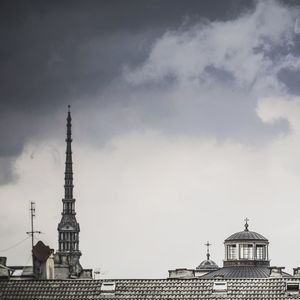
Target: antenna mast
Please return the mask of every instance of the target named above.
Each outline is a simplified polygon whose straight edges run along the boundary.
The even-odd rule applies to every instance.
[[[26,233],[32,236],[31,237],[32,250],[33,252],[34,242],[34,235],[35,233],[40,234],[41,234],[41,231],[35,231],[34,228],[33,218],[35,217],[35,202],[31,202],[30,208],[31,216],[31,231],[27,232]]]

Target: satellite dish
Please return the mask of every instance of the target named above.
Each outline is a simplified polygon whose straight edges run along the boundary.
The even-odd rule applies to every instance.
[[[300,34],[300,18],[297,18],[295,23],[294,30],[295,34]]]

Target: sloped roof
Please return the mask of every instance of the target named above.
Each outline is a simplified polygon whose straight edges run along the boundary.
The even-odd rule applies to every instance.
[[[213,278],[216,276],[224,276],[224,278],[268,278],[270,274],[270,270],[268,267],[248,266],[234,266],[230,267],[226,267],[220,268],[220,269],[209,273],[203,276],[203,278]],[[290,277],[291,275],[283,272],[283,276],[286,277]]]
[[[68,299],[72,300],[101,299],[110,299],[121,300],[125,299],[136,300],[149,300],[153,299],[168,300],[172,299],[183,300],[200,299],[198,300],[217,299],[225,299],[234,300],[238,299],[251,300],[265,299],[272,300],[292,299],[286,292],[286,278],[280,278],[242,279],[227,279],[227,292],[213,292],[214,282],[225,280],[213,279],[203,279],[199,278],[190,280],[166,279],[157,280],[149,279],[145,280],[141,279],[135,280],[114,280],[115,284],[115,293],[105,293],[101,292],[101,285],[103,281],[99,280],[55,280],[33,281],[26,280],[14,281],[0,281],[0,300],[25,300],[29,299],[50,300],[58,299],[63,300]],[[292,278],[288,281],[294,281],[298,283],[300,279]],[[298,294],[292,297],[294,299],[300,299],[300,295]]]
[[[233,234],[226,239],[225,242],[231,241],[246,240],[258,240],[266,242],[268,241],[265,237],[258,233],[252,231],[244,230],[245,231],[238,232]]]

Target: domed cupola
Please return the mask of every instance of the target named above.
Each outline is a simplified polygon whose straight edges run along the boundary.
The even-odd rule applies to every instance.
[[[245,222],[245,227],[244,231],[239,232],[235,233],[230,236],[224,241],[225,249],[225,254],[224,267],[229,266],[269,266],[270,262],[268,256],[268,246],[269,242],[265,237],[258,233],[249,230],[248,220],[246,217]]]
[[[207,248],[207,253],[206,255],[207,259],[201,262],[199,266],[197,267],[196,268],[195,272],[195,276],[201,276],[213,271],[215,271],[219,269],[219,267],[214,261],[210,259],[210,255],[209,248],[211,245],[208,241],[205,245]]]

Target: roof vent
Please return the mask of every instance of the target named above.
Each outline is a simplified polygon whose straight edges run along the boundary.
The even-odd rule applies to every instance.
[[[291,282],[286,282],[286,291],[288,295],[292,295],[299,294],[299,282],[297,281],[289,281]]]
[[[115,292],[116,284],[115,282],[111,281],[105,281],[107,282],[102,282],[101,289],[101,293],[113,293]]]
[[[227,292],[227,282],[223,281],[216,281],[215,283],[214,281],[213,288],[213,292]]]

